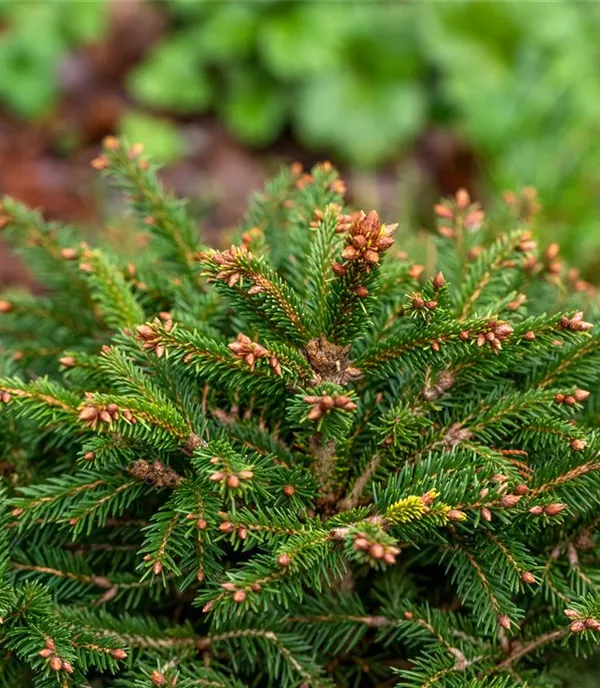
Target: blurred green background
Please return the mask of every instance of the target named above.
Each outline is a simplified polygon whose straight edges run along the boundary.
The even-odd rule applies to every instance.
[[[465,186],[490,209],[504,190],[537,186],[543,208],[537,224],[545,242],[559,241],[568,260],[583,267],[585,276],[595,283],[600,257],[600,4],[596,2],[406,2],[237,1],[205,2],[201,0],[46,2],[4,0],[0,5],[0,188],[63,218],[97,223],[107,201],[89,180],[86,164],[104,134],[122,131],[166,163],[165,180],[181,194],[199,193],[209,226],[230,225],[236,221],[248,195],[280,161],[300,160],[307,164],[326,157],[343,168],[354,202],[377,204],[389,220],[399,218],[406,231],[434,226],[429,209],[436,197]]]

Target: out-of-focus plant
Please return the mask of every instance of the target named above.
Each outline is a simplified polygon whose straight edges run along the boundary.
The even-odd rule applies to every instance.
[[[254,2],[196,3],[174,0],[164,4],[172,15],[173,31],[130,76],[130,93],[144,105],[185,114],[215,108],[233,133],[248,144],[272,143],[289,124],[303,143],[314,148],[328,148],[352,163],[376,165],[411,142],[426,122],[426,65],[420,57],[412,10],[392,3],[322,3]]]
[[[103,2],[78,2],[74,0],[64,0],[60,2],[16,2],[9,0],[0,0],[0,25],[2,29],[0,36],[0,102],[17,115],[26,118],[44,117],[56,102],[59,82],[57,74],[61,58],[74,46],[92,41],[102,36],[106,23],[108,5]]]
[[[481,160],[487,184],[497,190],[535,184],[546,202],[545,223],[551,236],[561,235],[581,263],[600,242],[595,226],[599,212],[596,189],[600,183],[600,76],[599,7],[594,3],[553,2],[545,5],[543,14],[531,3],[469,2],[435,3],[235,2],[215,3],[172,0],[162,5],[172,16],[172,30],[163,43],[130,75],[130,92],[142,105],[183,114],[215,109],[231,131],[246,143],[263,145],[274,141],[287,126],[303,144],[363,167],[379,165],[402,154],[429,125],[441,125],[456,132]]]

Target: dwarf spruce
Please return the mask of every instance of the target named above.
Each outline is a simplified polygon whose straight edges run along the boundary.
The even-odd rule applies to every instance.
[[[0,684],[40,688],[357,687],[511,688],[560,686],[554,672],[592,652],[600,637],[600,564],[597,536],[600,520],[600,440],[596,431],[600,385],[600,343],[590,286],[562,267],[556,244],[539,251],[530,225],[536,216],[533,192],[509,196],[496,233],[464,190],[437,206],[437,267],[412,264],[394,240],[396,227],[372,212],[350,212],[344,205],[344,185],[328,162],[307,173],[293,165],[255,197],[231,247],[221,251],[203,247],[185,205],[163,189],[142,150],[110,138],[94,164],[124,192],[139,229],[134,260],[88,244],[71,228],[44,222],[40,214],[6,198],[1,213],[2,232],[39,278],[41,295],[12,291],[0,300],[1,367]]]

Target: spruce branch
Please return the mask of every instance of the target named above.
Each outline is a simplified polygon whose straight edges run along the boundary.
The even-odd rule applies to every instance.
[[[199,254],[199,259],[204,269],[204,273],[215,285],[218,289],[229,296],[234,304],[240,308],[254,326],[264,332],[267,337],[273,334],[293,344],[303,344],[308,336],[308,328],[301,315],[302,309],[301,304],[295,294],[278,276],[262,257],[256,257],[245,248],[232,246],[228,251],[219,252],[212,250]]]
[[[187,214],[184,202],[175,198],[163,188],[156,176],[156,167],[150,164],[144,156],[142,147],[138,144],[128,147],[125,142],[109,137],[105,139],[103,155],[95,159],[93,166],[104,171],[128,197],[133,211],[139,224],[156,240],[158,249],[164,260],[172,262],[174,268],[182,269],[188,278],[195,280],[197,276],[195,257],[200,247],[196,225]]]

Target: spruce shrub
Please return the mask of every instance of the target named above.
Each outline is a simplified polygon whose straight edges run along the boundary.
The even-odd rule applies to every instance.
[[[133,688],[398,686],[496,688],[558,685],[555,671],[595,649],[600,635],[600,572],[596,534],[600,520],[598,408],[600,349],[590,289],[581,281],[572,295],[566,287],[555,244],[540,252],[530,230],[532,196],[511,197],[512,227],[491,245],[481,245],[483,210],[463,191],[437,205],[439,266],[426,271],[394,247],[394,224],[383,224],[375,211],[349,213],[344,207],[344,185],[328,162],[305,174],[297,165],[285,170],[256,196],[231,248],[219,251],[202,246],[184,204],[163,190],[141,149],[110,138],[94,163],[124,191],[139,225],[141,250],[132,263],[110,250],[90,247],[70,228],[44,222],[40,214],[6,198],[2,207],[3,232],[46,286],[43,295],[10,292],[0,301],[2,352],[0,435],[3,479],[0,556],[0,678],[4,686]]]

